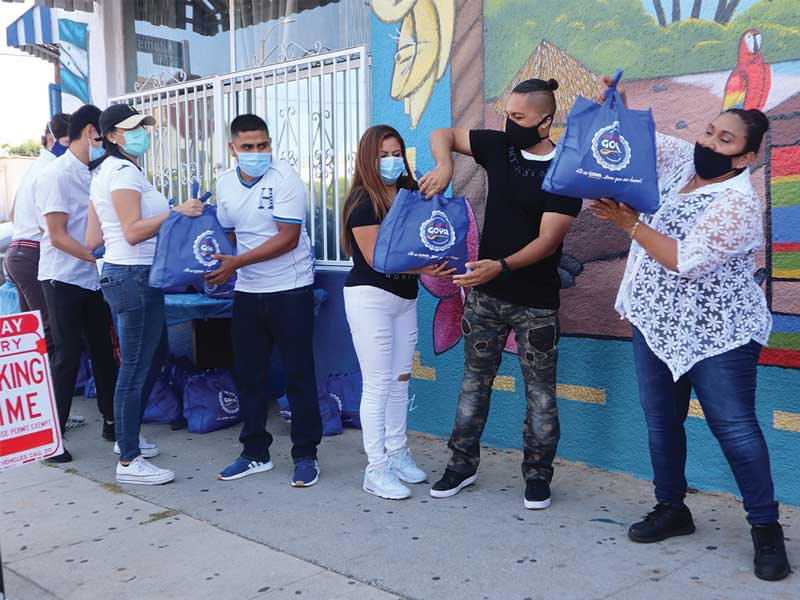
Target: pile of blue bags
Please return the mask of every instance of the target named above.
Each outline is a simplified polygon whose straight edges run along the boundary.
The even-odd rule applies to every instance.
[[[344,427],[361,429],[360,414],[360,405],[362,389],[362,380],[361,371],[338,372],[331,374],[326,381],[317,383],[321,418],[322,420],[323,436],[331,436],[341,434]],[[287,421],[291,421],[292,416],[288,398],[283,394],[277,400],[281,416]]]

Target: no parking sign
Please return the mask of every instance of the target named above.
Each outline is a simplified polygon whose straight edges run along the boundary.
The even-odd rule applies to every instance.
[[[40,313],[36,311],[0,317],[0,472],[25,464],[42,460],[61,453],[63,449],[56,405],[53,390],[46,345]]]

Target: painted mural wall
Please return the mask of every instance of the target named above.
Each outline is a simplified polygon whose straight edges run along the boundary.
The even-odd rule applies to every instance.
[[[373,123],[386,122],[401,130],[419,169],[426,171],[432,164],[427,139],[434,128],[448,126],[502,128],[504,102],[516,82],[532,77],[558,79],[555,137],[561,134],[568,110],[578,95],[593,95],[597,76],[622,67],[631,107],[652,109],[658,130],[693,142],[711,118],[728,107],[760,108],[769,116],[772,126],[752,175],[763,202],[767,242],[754,277],[763,284],[776,325],[768,347],[762,352],[759,380],[758,413],[772,456],[777,492],[782,501],[800,505],[800,309],[800,11],[795,0],[372,0]],[[651,478],[645,428],[637,394],[628,326],[612,309],[630,241],[626,236],[583,211],[567,238],[562,266],[562,328],[558,389],[562,426],[561,457]],[[464,296],[452,286],[426,281],[420,299],[420,341],[414,375],[411,426],[447,437],[452,426],[462,371],[462,350],[459,325]],[[523,385],[511,339],[495,385],[485,444],[519,448],[524,407]],[[687,472],[691,486],[737,492],[729,467],[704,422],[699,404],[693,402],[687,427],[691,454]],[[470,197],[478,226],[482,221],[484,185],[482,171],[471,160],[457,162],[453,189]]]

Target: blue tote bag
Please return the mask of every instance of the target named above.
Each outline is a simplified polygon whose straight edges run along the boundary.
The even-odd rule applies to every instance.
[[[220,262],[212,257],[216,254],[233,254],[234,250],[216,216],[216,206],[206,205],[201,216],[192,218],[172,210],[159,229],[154,259],[150,274],[149,285],[169,293],[184,293],[191,290],[200,293],[207,291],[204,276],[219,266]],[[234,277],[221,288],[229,288],[233,283]]]
[[[225,369],[212,369],[189,374],[186,378],[183,390],[183,415],[187,422],[187,428],[190,433],[207,433],[235,425],[240,422],[240,409],[238,396],[231,371]]]
[[[419,191],[401,189],[397,195],[392,206],[381,224],[374,250],[373,267],[376,271],[386,274],[397,274],[414,270],[433,264],[448,261],[448,268],[456,268],[456,273],[461,274],[466,272],[465,264],[468,260],[467,237],[470,225],[466,197],[447,198],[440,194],[427,201]]]
[[[330,375],[325,383],[326,393],[339,405],[342,426],[350,428],[361,429],[360,408],[363,382],[361,372],[357,370],[348,372],[337,372]]]
[[[605,197],[627,204],[637,211],[653,214],[659,207],[659,192],[656,159],[655,128],[651,110],[630,110],[625,107],[616,86],[623,72],[618,71],[602,105],[579,96],[569,113],[564,134],[557,146],[556,152],[542,185],[543,190],[560,195],[594,199]]]

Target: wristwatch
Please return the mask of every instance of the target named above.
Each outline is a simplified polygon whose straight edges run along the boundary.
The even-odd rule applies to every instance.
[[[502,258],[497,261],[501,264],[502,270],[502,271],[500,275],[502,277],[507,277],[511,274],[511,270],[505,259],[506,258]]]

